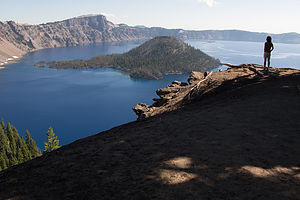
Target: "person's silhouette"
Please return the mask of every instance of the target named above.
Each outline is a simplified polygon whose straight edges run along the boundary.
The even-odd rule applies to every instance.
[[[266,69],[266,61],[268,61],[268,66],[267,71],[269,71],[270,63],[271,53],[274,49],[274,46],[273,45],[271,36],[267,36],[266,41],[264,47],[264,72]]]

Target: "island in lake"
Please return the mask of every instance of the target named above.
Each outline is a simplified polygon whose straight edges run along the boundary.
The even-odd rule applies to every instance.
[[[133,49],[128,52],[122,54],[100,55],[87,60],[58,61],[46,62],[43,61],[36,64],[38,66],[47,66],[51,68],[61,69],[78,68],[101,68],[105,67],[119,69],[129,73],[130,77],[134,78],[155,79],[162,79],[163,75],[172,74],[189,73],[194,70],[203,72],[218,67],[220,64],[220,60],[213,58],[201,51],[185,43],[176,37],[168,36],[160,36],[152,39]]]

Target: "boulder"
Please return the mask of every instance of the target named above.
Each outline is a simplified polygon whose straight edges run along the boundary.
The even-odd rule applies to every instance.
[[[160,99],[156,98],[153,98],[153,101],[156,101],[151,105],[154,107],[158,107],[162,106],[170,100],[166,98],[158,98]]]
[[[171,86],[177,86],[175,85],[180,86],[187,86],[188,84],[184,82],[177,81],[173,81]]]
[[[181,85],[179,86],[184,86],[182,87],[187,86],[189,85],[189,84],[185,82],[181,82]]]
[[[172,84],[177,85],[179,85],[180,87],[181,83],[180,81],[176,81],[176,80],[172,82]]]
[[[133,110],[137,115],[138,116],[140,117],[143,113],[148,112],[150,110],[148,105],[143,103],[139,103],[141,104],[137,104],[133,109]]]
[[[161,97],[161,96],[166,95],[172,93],[177,93],[180,89],[181,88],[171,87],[166,87],[168,88],[163,88],[156,90],[156,94]]]
[[[197,83],[195,82],[199,82],[199,81],[204,79],[205,78],[204,73],[199,72],[195,71],[192,71],[188,79],[188,83],[191,85]]]

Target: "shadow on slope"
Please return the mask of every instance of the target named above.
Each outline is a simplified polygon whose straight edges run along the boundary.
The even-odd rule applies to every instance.
[[[129,123],[78,141],[30,162],[12,168],[0,173],[0,199],[27,199],[300,199],[300,123],[300,96],[297,92],[296,85],[300,84],[300,73],[297,74],[263,79],[212,95],[184,107],[175,111],[155,116],[143,121]]]

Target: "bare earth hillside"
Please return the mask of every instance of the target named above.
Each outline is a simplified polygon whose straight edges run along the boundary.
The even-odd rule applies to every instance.
[[[300,199],[300,92],[297,87],[300,83],[300,71],[291,69],[272,69],[269,74],[261,76],[245,67],[235,68],[205,76],[195,76],[188,82],[192,84],[179,86],[179,93],[175,91],[174,97],[164,102],[160,102],[155,109],[164,109],[164,111],[145,116],[138,121],[132,122],[75,142],[43,156],[18,166],[13,167],[0,173],[0,199],[183,199],[270,199],[275,200]]]

